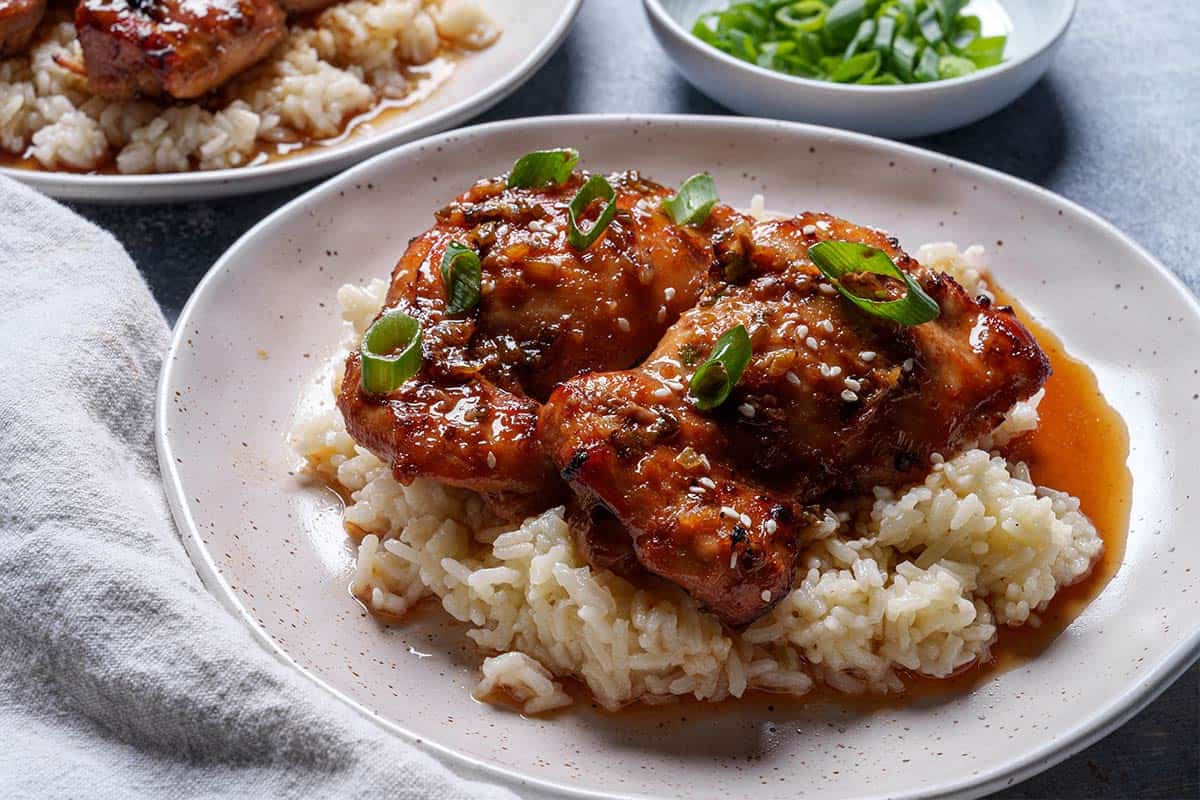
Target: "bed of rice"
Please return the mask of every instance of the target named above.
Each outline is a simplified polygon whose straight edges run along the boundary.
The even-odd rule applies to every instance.
[[[372,109],[383,100],[402,101],[421,83],[409,67],[428,64],[446,49],[480,49],[492,43],[500,32],[475,0],[347,0],[322,11],[311,25],[295,26],[267,60],[231,81],[216,100],[172,105],[139,100],[111,101],[88,94],[85,79],[55,61],[83,62],[72,23],[47,20],[27,54],[0,60],[0,150],[29,157],[48,169],[90,170],[112,164],[119,173],[149,173],[237,167],[250,162],[266,145],[326,139],[339,134],[349,119]]]
[[[479,697],[507,696],[531,714],[571,703],[559,679],[577,678],[604,708],[690,696],[704,701],[738,697],[750,689],[802,695],[819,682],[849,694],[901,690],[904,671],[942,678],[987,655],[999,625],[1032,624],[1058,589],[1087,575],[1103,543],[1073,497],[1031,483],[1027,469],[991,450],[1036,427],[1039,394],[1013,409],[999,429],[977,446],[946,460],[935,456],[927,480],[897,493],[881,487],[856,510],[828,510],[804,556],[794,589],[774,610],[741,633],[730,633],[681,591],[671,588],[639,589],[610,572],[591,569],[575,551],[561,508],[552,508],[517,525],[496,525],[478,496],[421,479],[406,487],[395,481],[387,465],[350,439],[330,396],[322,412],[297,421],[292,441],[314,472],[350,497],[344,518],[362,533],[351,590],[369,609],[386,620],[396,619],[424,598],[435,596],[448,613],[471,626],[468,635],[483,653]],[[982,248],[935,244],[920,249],[920,261],[951,273],[976,293],[986,293]],[[380,309],[387,285],[379,279],[364,287],[344,286],[339,293],[350,347]]]

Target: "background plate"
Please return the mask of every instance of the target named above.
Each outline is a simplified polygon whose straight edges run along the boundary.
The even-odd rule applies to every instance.
[[[94,202],[133,203],[194,200],[263,191],[328,175],[394,146],[453,127],[495,105],[522,84],[550,57],[569,31],[583,0],[480,0],[502,29],[501,37],[490,47],[461,59],[450,79],[429,97],[406,112],[390,112],[374,123],[373,132],[365,131],[335,145],[315,147],[292,157],[257,167],[151,175],[95,175],[10,168],[0,168],[0,173],[31,185],[56,198]]]
[[[501,123],[449,133],[389,152],[302,196],[256,226],[216,264],[182,313],[162,377],[158,410],[160,461],[185,542],[206,584],[276,652],[361,711],[449,761],[533,793],[669,797],[903,797],[978,794],[1048,767],[1129,718],[1193,661],[1200,648],[1200,541],[1189,524],[1199,483],[1194,463],[1200,434],[1190,421],[1200,406],[1200,376],[1189,343],[1200,339],[1200,309],[1184,288],[1146,253],[1102,220],[1061,198],[1001,174],[906,146],[833,130],[759,120],[692,117],[563,117]],[[528,719],[471,700],[475,661],[457,627],[435,612],[402,627],[385,628],[368,619],[347,593],[352,561],[335,496],[288,473],[298,465],[285,440],[299,397],[326,402],[320,368],[341,335],[334,294],[339,284],[387,275],[409,238],[430,225],[431,213],[480,176],[498,174],[531,148],[577,146],[590,170],[636,167],[668,185],[704,168],[713,172],[725,200],[740,205],[762,191],[773,210],[819,209],[890,229],[910,248],[931,239],[986,243],[998,279],[1090,366],[1129,426],[1134,493],[1125,564],[1103,593],[1043,656],[962,696],[871,713],[781,699],[728,703],[712,708],[692,703],[607,716],[583,706],[547,719]]]

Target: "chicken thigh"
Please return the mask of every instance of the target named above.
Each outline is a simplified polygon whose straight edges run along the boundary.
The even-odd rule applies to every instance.
[[[1012,312],[972,298],[948,276],[924,269],[882,233],[825,215],[759,223],[752,232],[744,273],[732,282],[716,284],[669,329],[647,360],[633,370],[582,375],[559,386],[540,413],[539,435],[557,467],[580,495],[601,505],[626,527],[637,561],[646,569],[683,587],[728,625],[739,628],[759,617],[789,592],[801,543],[805,505],[837,493],[920,480],[935,453],[949,454],[993,428],[1013,404],[1035,392],[1049,375],[1048,360]],[[865,312],[840,296],[809,258],[808,247],[825,240],[857,241],[888,253],[939,304],[940,317],[908,327]],[[727,401],[711,411],[697,410],[685,385],[722,334],[739,324],[745,327],[752,345],[751,360]],[[872,290],[893,297],[904,288],[875,280]],[[605,535],[607,558],[614,560],[610,529]]]
[[[268,55],[287,33],[284,13],[275,0],[81,0],[75,12],[76,28],[86,66],[89,92],[112,99],[165,95],[177,99],[190,99],[202,96]]]
[[[568,494],[553,464],[544,456],[536,436],[538,410],[556,385],[580,373],[629,368],[646,356],[681,312],[693,306],[721,267],[715,231],[749,227],[745,219],[728,207],[717,207],[703,227],[677,226],[660,206],[670,191],[628,171],[608,177],[615,192],[616,215],[598,241],[581,251],[568,242],[568,206],[587,176],[575,172],[563,186],[534,189],[508,187],[505,177],[482,181],[437,213],[437,225],[414,239],[394,271],[385,309],[399,309],[419,321],[423,334],[423,367],[421,373],[386,395],[372,395],[362,388],[359,353],[350,355],[338,403],[353,438],[391,463],[398,478],[406,482],[422,476],[487,493],[506,517],[549,506]],[[451,241],[461,243],[479,254],[482,275],[479,306],[466,313],[449,314],[440,264]]]

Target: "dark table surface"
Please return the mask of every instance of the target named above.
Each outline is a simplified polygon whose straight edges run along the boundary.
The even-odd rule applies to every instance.
[[[1195,292],[1200,288],[1200,260],[1194,259],[1200,211],[1200,55],[1195,36],[1200,27],[1200,2],[1169,0],[1131,6],[1114,0],[1084,0],[1055,68],[1014,106],[967,128],[918,141],[918,145],[996,168],[1059,192],[1115,223],[1181,276]],[[689,86],[656,45],[636,0],[587,0],[565,45],[523,88],[477,121],[540,115],[603,112],[730,113]],[[1148,708],[1104,740],[1038,776],[995,795],[999,798],[1200,798],[1200,665],[1195,666]],[[173,321],[200,278],[222,252],[257,221],[313,184],[225,201],[163,206],[109,207],[75,204],[77,211],[113,232],[124,244],[144,274],[169,320]]]

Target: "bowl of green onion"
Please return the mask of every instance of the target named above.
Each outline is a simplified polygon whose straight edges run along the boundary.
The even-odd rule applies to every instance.
[[[742,114],[822,124],[896,138],[907,138],[935,133],[969,124],[1006,106],[1030,88],[1048,69],[1074,14],[1077,0],[643,0],[650,24],[663,47],[690,83],[717,101]]]

